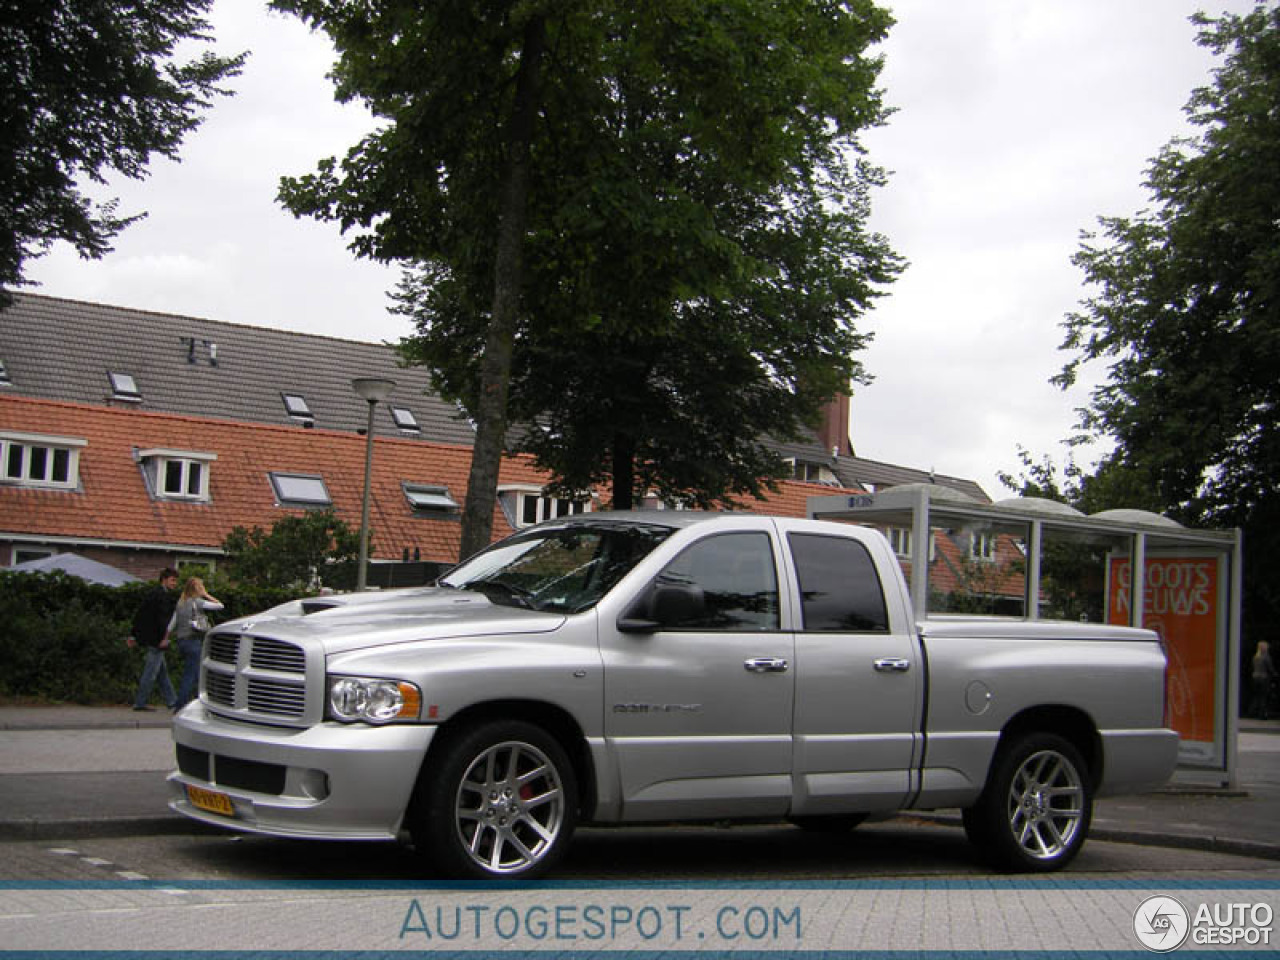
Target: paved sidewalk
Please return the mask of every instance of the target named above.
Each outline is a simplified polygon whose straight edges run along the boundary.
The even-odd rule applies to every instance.
[[[0,841],[208,831],[212,829],[168,811],[165,777],[173,765],[173,749],[169,734],[171,715],[162,706],[153,712],[135,712],[128,707],[18,706],[0,704]],[[1235,853],[1280,860],[1280,721],[1246,721],[1241,722],[1236,788],[1225,790],[1203,775],[1180,773],[1169,786],[1152,794],[1101,799],[1097,804],[1091,837]],[[936,815],[941,820],[959,820],[955,812],[943,811]]]

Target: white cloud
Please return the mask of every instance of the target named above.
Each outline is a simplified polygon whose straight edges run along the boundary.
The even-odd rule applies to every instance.
[[[1147,161],[1183,124],[1181,109],[1193,87],[1209,81],[1210,55],[1194,44],[1194,0],[887,0],[899,22],[884,45],[886,101],[899,109],[886,126],[864,135],[871,160],[894,172],[890,184],[874,198],[874,224],[913,265],[862,324],[878,337],[863,359],[876,381],[855,396],[853,437],[861,455],[975,478],[997,497],[996,471],[1016,469],[1019,443],[1040,455],[1068,435],[1085,389],[1064,395],[1046,382],[1062,365],[1060,321],[1082,298],[1081,274],[1069,263],[1080,233],[1104,214],[1129,214],[1146,202],[1140,181]],[[280,176],[307,174],[321,158],[341,154],[372,126],[361,107],[334,103],[329,43],[299,21],[239,0],[219,0],[212,13],[218,50],[253,52],[233,99],[218,101],[204,126],[183,148],[183,163],[156,162],[147,181],[112,185],[123,212],[149,210],[149,217],[120,236],[114,254],[99,262],[82,262],[64,248],[37,262],[29,275],[54,295],[360,339],[394,340],[411,332],[406,322],[384,311],[396,269],[354,260],[336,226],[292,218],[274,201]],[[1248,0],[1230,0],[1235,13],[1252,8]]]

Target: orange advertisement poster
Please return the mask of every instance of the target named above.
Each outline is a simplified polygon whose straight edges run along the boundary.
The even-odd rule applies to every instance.
[[[1215,738],[1216,712],[1215,705],[1218,628],[1220,622],[1219,599],[1219,561],[1216,557],[1156,556],[1147,555],[1143,625],[1161,635],[1169,661],[1167,683],[1169,725],[1186,741],[1213,742]],[[1108,619],[1112,624],[1129,624],[1133,574],[1130,558],[1114,558],[1108,565]]]

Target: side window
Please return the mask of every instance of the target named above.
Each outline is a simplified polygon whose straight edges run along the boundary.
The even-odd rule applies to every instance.
[[[788,538],[800,585],[804,630],[815,632],[888,632],[888,621],[882,586],[869,553],[861,543],[853,539],[812,534],[791,534]]]
[[[674,629],[720,631],[770,631],[779,629],[779,604],[777,579],[770,539],[765,533],[737,533],[714,536],[695,544],[685,551],[660,574],[655,583],[656,590],[666,585],[691,589],[696,594],[700,591],[702,602],[693,609],[683,610],[678,620],[664,619],[663,628]]]

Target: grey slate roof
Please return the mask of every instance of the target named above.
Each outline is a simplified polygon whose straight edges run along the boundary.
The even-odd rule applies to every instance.
[[[368,407],[352,390],[350,379],[363,376],[389,377],[398,383],[389,404],[409,408],[422,431],[419,435],[398,430],[385,403],[376,408],[375,434],[406,437],[471,447],[475,432],[458,410],[434,395],[425,369],[399,367],[393,347],[389,346],[17,292],[13,306],[0,313],[0,361],[10,381],[0,389],[17,395],[246,422],[303,425],[287,414],[281,393],[304,396],[317,427],[353,432],[366,426]],[[986,502],[989,498],[975,482],[851,456],[831,457],[815,435],[812,442],[769,443],[783,457],[828,464],[845,487],[870,489],[906,483],[937,482]],[[137,384],[140,401],[114,400],[108,372],[129,374]],[[211,347],[216,345],[216,364],[211,363]]]
[[[839,456],[833,460],[816,439],[811,443],[795,443],[773,442],[769,446],[784,458],[820,463],[829,467],[845,488],[861,488],[871,491],[904,484],[917,483],[935,483],[965,494],[982,502],[989,502],[989,498],[980,485],[973,481],[905,466],[884,463],[855,456]]]
[[[376,409],[374,433],[471,446],[475,433],[456,408],[432,394],[427,372],[421,368],[399,368],[393,347],[388,346],[56,298],[17,292],[14,304],[0,315],[0,358],[10,382],[0,389],[17,395],[247,422],[303,425],[287,414],[281,392],[304,396],[317,427],[349,431],[366,427],[368,405],[355,394],[350,381],[356,377],[389,377],[398,383],[388,403],[409,409],[422,430],[419,435],[398,430],[385,403]],[[108,372],[132,375],[141,399],[137,401],[114,399]],[[216,365],[210,361],[216,346]]]

